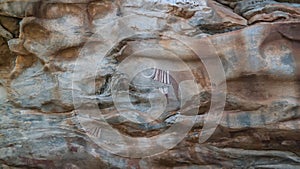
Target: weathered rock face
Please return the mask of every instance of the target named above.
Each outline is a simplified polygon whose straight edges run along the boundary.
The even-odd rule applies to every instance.
[[[221,4],[222,2],[229,5],[234,8],[234,11],[239,14],[248,19],[248,23],[251,24],[256,22],[260,22],[264,21],[268,22],[273,21],[297,21],[299,18],[300,11],[299,10],[300,5],[295,3],[278,2],[274,0],[254,0],[244,1],[246,0],[240,1],[227,1],[220,0]]]
[[[299,71],[300,40],[299,3],[295,1],[251,0],[218,0],[192,1],[144,0],[140,1],[124,0],[107,1],[67,0],[40,1],[36,0],[24,1],[7,0],[0,3],[0,131],[0,168],[201,168],[296,168],[300,166],[300,152]]]

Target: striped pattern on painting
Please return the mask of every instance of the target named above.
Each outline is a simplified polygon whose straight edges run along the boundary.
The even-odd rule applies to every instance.
[[[154,72],[151,77],[153,80],[169,85],[171,84],[170,80],[170,76],[169,71],[165,71],[160,69],[155,68],[154,71]]]

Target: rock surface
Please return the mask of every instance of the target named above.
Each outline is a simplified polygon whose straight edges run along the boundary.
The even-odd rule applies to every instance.
[[[299,93],[300,57],[300,4],[296,1],[250,0],[205,0],[201,1],[181,0],[94,0],[55,0],[49,1],[31,0],[25,1],[6,0],[0,3],[0,168],[135,168],[300,168],[300,130]]]

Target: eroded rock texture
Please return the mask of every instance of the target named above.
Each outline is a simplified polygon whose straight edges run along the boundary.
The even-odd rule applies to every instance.
[[[201,1],[179,0],[57,0],[48,1],[30,0],[25,1],[3,0],[0,4],[0,162],[0,168],[151,168],[300,168],[300,122],[299,99],[300,31],[300,6],[298,1],[250,0],[205,0]],[[217,121],[209,115],[210,106],[215,113]],[[114,135],[116,130],[120,137]]]

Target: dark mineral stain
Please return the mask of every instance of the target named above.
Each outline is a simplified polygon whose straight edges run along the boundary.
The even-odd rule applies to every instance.
[[[250,114],[248,113],[243,113],[245,114],[238,115],[238,117],[237,118],[241,125],[245,126],[246,127],[250,127],[251,125]]]
[[[261,120],[263,124],[266,124],[266,119],[265,115],[261,114]]]
[[[228,72],[229,67],[229,63],[228,62],[225,58],[221,57],[220,56],[221,60],[225,73]]]
[[[294,59],[292,55],[285,55],[285,56],[281,58],[281,62],[286,65],[293,65],[293,63],[295,63]]]

